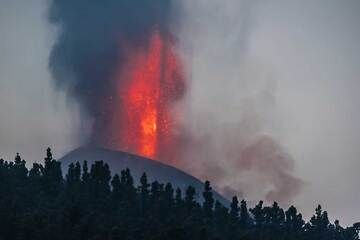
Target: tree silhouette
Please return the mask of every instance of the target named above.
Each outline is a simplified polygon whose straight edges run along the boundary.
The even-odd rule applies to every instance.
[[[246,201],[244,200],[241,201],[240,210],[240,218],[239,223],[240,221],[240,227],[244,229],[247,228],[250,223],[251,223]]]
[[[214,201],[212,190],[211,186],[209,181],[205,181],[203,196],[204,200],[203,206],[204,216],[207,225],[213,224],[212,223],[212,217]]]
[[[255,240],[259,239],[270,240],[359,240],[360,222],[348,227],[342,227],[337,219],[332,225],[327,214],[319,204],[309,222],[305,222],[295,207],[291,206],[285,211],[275,202],[268,207],[261,201],[248,211],[246,200],[239,201],[235,195],[229,205],[230,209],[214,199],[210,182],[206,181],[204,185],[203,201],[196,198],[195,188],[188,185],[183,198],[181,189],[173,187],[171,183],[164,184],[156,181],[149,183],[145,173],[140,177],[139,186],[135,187],[134,181],[128,168],[112,176],[108,165],[102,161],[95,161],[88,170],[88,162],[70,164],[64,178],[61,172],[61,164],[52,157],[51,148],[47,150],[43,165],[35,162],[30,170],[26,169],[26,162],[17,153],[14,161],[8,162],[0,158],[0,240],[48,240],[77,239],[126,240],[153,240],[158,239],[185,240]]]

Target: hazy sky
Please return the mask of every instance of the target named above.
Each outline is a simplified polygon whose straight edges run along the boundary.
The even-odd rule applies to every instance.
[[[360,220],[360,191],[359,187],[360,151],[360,110],[360,27],[360,0],[311,0],[306,1],[284,0],[243,1],[235,0],[183,0],[184,18],[179,38],[185,57],[189,59],[187,67],[191,78],[191,90],[187,99],[193,119],[210,118],[209,126],[232,126],[244,120],[244,109],[255,111],[261,132],[271,135],[284,146],[295,161],[295,173],[305,181],[304,189],[296,199],[296,204],[306,216],[312,213],[316,204],[321,203],[331,216],[337,217],[348,223]],[[57,158],[81,143],[76,130],[80,127],[75,104],[66,103],[65,94],[52,90],[51,77],[47,68],[49,52],[57,32],[46,21],[47,0],[0,0],[0,152],[3,157],[12,158],[16,151],[20,151],[25,159],[41,161],[44,148],[54,145]]]
[[[217,125],[228,125],[233,122],[241,122],[244,117],[242,111],[248,107],[257,114],[256,120],[261,124],[261,132],[270,134],[284,146],[294,159],[296,172],[305,182],[304,189],[297,199],[297,204],[307,216],[313,211],[311,206],[320,203],[329,210],[331,216],[341,217],[348,223],[360,219],[359,158],[360,129],[358,124],[360,119],[360,96],[358,92],[360,88],[360,29],[358,25],[360,21],[360,2],[355,0],[341,1],[331,0],[303,1],[281,0],[272,1],[202,0],[195,1],[186,0],[187,23],[183,28],[184,50],[194,46],[192,50],[191,75],[193,80],[190,103],[197,120],[204,116],[216,123],[210,123],[210,129],[216,129]]]
[[[75,130],[77,126],[77,116],[75,107],[66,103],[64,94],[52,90],[50,74],[47,68],[50,49],[54,41],[55,31],[46,21],[47,1],[39,0],[0,0],[0,109],[1,113],[0,128],[0,148],[1,156],[7,159],[12,159],[16,151],[20,151],[24,158],[33,161],[42,161],[43,152],[49,146],[56,146],[56,151],[59,155],[72,148],[78,141]]]

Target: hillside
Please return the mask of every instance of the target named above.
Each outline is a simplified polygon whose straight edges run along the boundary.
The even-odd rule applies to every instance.
[[[196,190],[196,199],[201,201],[201,194],[204,188],[204,183],[198,179],[178,169],[160,162],[125,152],[109,150],[108,149],[91,147],[81,147],[74,150],[67,154],[59,160],[62,164],[63,172],[67,172],[68,165],[77,161],[81,163],[85,160],[91,165],[96,161],[102,160],[108,164],[113,175],[116,173],[120,174],[121,170],[128,168],[130,169],[135,181],[138,181],[145,171],[150,182],[155,181],[166,183],[171,182],[174,187],[178,187],[184,191],[189,186],[193,186]],[[229,206],[229,201],[214,191],[214,198],[226,206]]]

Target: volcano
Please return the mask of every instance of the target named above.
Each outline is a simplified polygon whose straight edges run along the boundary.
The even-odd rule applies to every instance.
[[[198,179],[176,168],[154,160],[125,152],[110,150],[103,148],[88,146],[84,147],[81,147],[70,152],[60,159],[59,160],[62,164],[63,172],[67,172],[68,165],[77,161],[81,163],[86,160],[90,165],[96,161],[102,160],[108,164],[113,175],[114,174],[119,173],[124,169],[129,168],[136,184],[137,185],[141,176],[144,172],[146,173],[149,181],[157,181],[161,183],[166,183],[170,182],[173,186],[175,188],[179,187],[184,194],[186,188],[190,185],[196,189],[196,198],[200,203],[202,200],[202,194],[204,187],[204,183]],[[214,190],[214,198],[219,201],[225,206],[229,206],[229,201]]]
[[[100,136],[100,146],[110,149],[128,152],[174,165],[178,160],[178,137],[179,125],[175,117],[175,106],[185,93],[185,79],[183,67],[173,39],[170,34],[155,30],[144,43],[135,45],[127,44],[123,47],[126,58],[118,67],[112,80],[114,85],[111,96],[106,98],[102,105],[102,114],[94,118],[100,126],[97,130],[94,141],[98,142]]]

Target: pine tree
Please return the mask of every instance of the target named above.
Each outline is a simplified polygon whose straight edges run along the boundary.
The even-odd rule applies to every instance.
[[[136,202],[136,190],[134,186],[134,181],[129,168],[128,170],[128,168],[121,172],[121,176],[120,181],[123,185],[124,187],[124,192],[125,202],[128,208],[130,208],[135,211],[134,206]]]
[[[262,228],[263,224],[264,224],[265,218],[263,206],[263,201],[259,201],[259,203],[252,209],[250,209],[250,212],[254,215],[254,219],[256,227],[261,228]]]
[[[246,201],[241,201],[240,207],[236,196],[232,200],[230,211],[218,201],[212,204],[213,200],[210,183],[205,184],[203,195],[205,200],[203,206],[197,202],[195,188],[188,186],[184,199],[181,190],[177,187],[174,199],[174,189],[170,183],[164,184],[155,181],[150,184],[144,174],[140,180],[140,186],[134,188],[134,182],[129,169],[123,170],[120,177],[117,173],[112,178],[108,165],[101,161],[93,162],[89,174],[86,161],[82,166],[78,162],[70,165],[64,181],[59,168],[60,164],[52,158],[51,150],[48,149],[44,166],[35,163],[28,173],[25,163],[18,154],[12,163],[0,159],[0,239],[7,239],[11,240],[22,239],[32,240],[41,239],[47,240],[74,239],[144,240],[148,239],[168,240],[197,240],[201,239],[224,240],[254,239],[275,240],[359,240],[360,222],[350,227],[343,228],[338,220],[331,224],[327,213],[319,205],[309,223],[305,223],[295,207],[291,206],[286,212],[276,203],[271,206],[264,206],[262,200],[248,213]],[[140,214],[141,200],[144,195],[148,196],[149,200],[148,210]]]
[[[178,188],[176,189],[175,200],[175,205],[178,209],[179,208],[181,207],[183,202],[182,197],[182,192],[180,188]]]
[[[168,214],[170,210],[174,205],[175,200],[174,199],[174,190],[171,183],[167,183],[165,186],[164,193],[164,209]]]
[[[285,228],[288,234],[289,233],[296,234],[300,232],[305,223],[303,219],[302,220],[302,215],[299,213],[297,213],[297,210],[294,206],[290,206],[288,210],[285,213]]]
[[[90,176],[88,169],[88,165],[87,161],[84,161],[83,164],[82,176],[81,178],[82,182],[86,184],[87,183],[88,183]]]
[[[190,186],[186,189],[185,202],[185,206],[188,214],[192,211],[195,205],[195,202],[194,197],[196,192],[194,187]]]
[[[43,182],[42,184],[47,195],[52,198],[57,196],[59,192],[63,185],[63,180],[61,168],[61,163],[53,159],[51,149],[49,148],[48,147],[45,159],[45,164],[43,168],[42,167]]]
[[[148,196],[149,192],[149,189],[150,185],[147,180],[147,176],[146,173],[143,173],[140,179],[140,184],[139,188],[141,195],[143,195]]]
[[[37,163],[33,163],[33,166],[29,172],[29,177],[31,182],[39,182],[39,181],[41,177],[41,170],[42,166],[41,165]]]
[[[141,212],[144,214],[147,212],[149,203],[149,188],[150,184],[148,183],[146,173],[143,173],[143,174],[140,179],[140,184],[139,188],[141,205],[140,208]]]
[[[247,228],[249,226],[250,222],[250,218],[249,213],[247,208],[247,204],[245,200],[242,200],[240,206],[240,219],[239,221],[241,228]]]
[[[160,184],[156,181],[154,181],[151,185],[151,191],[150,189],[151,195],[152,204],[154,204],[159,200],[160,196]]]
[[[120,183],[120,178],[118,174],[115,174],[112,179],[111,181],[112,191],[112,197],[114,208],[118,207],[119,204],[122,199],[123,188],[121,182]]]
[[[239,203],[237,198],[235,195],[232,199],[232,201],[230,207],[230,215],[231,223],[235,225],[237,225],[239,218],[239,213],[240,207],[239,209],[238,203]]]
[[[69,166],[68,171],[68,173],[66,175],[66,184],[71,187],[72,186],[77,185],[75,184],[80,184],[80,178],[81,172],[79,163],[77,162],[75,166],[72,162]]]
[[[327,239],[326,233],[328,230],[330,222],[329,222],[327,213],[325,210],[323,213],[321,205],[317,205],[319,206],[315,209],[315,213],[310,220],[310,225],[307,226],[312,234],[312,236],[318,239]]]
[[[212,224],[212,214],[214,202],[214,200],[211,186],[209,181],[206,181],[204,185],[204,189],[203,196],[204,200],[203,207],[204,215],[207,226],[208,225]]]
[[[276,225],[274,226],[279,226],[283,224],[285,220],[285,215],[284,211],[280,208],[277,202],[274,202],[270,210],[270,211],[269,215],[271,224]]]
[[[214,213],[214,222],[216,230],[219,234],[219,235],[223,235],[224,234],[226,230],[226,226],[228,225],[228,209],[222,205],[219,201],[216,200],[215,202]]]
[[[17,153],[15,158],[14,165],[13,165],[16,177],[18,179],[21,181],[25,181],[28,175],[28,171],[25,165],[27,163],[23,160],[22,160],[19,154],[20,153]]]

